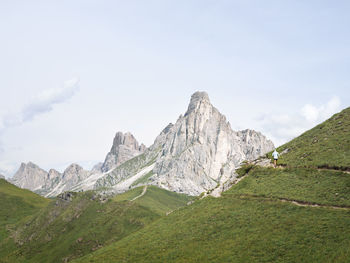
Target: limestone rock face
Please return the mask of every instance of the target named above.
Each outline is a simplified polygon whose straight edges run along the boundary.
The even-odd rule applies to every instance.
[[[95,182],[105,174],[102,173],[116,167],[134,157],[139,155],[145,151],[146,149],[145,145],[140,145],[131,133],[124,133],[118,132],[114,138],[113,145],[110,151],[107,155],[105,162],[96,164],[91,171],[87,171],[77,164],[71,164],[62,174],[51,168],[49,173],[32,163],[22,164],[12,180],[14,184],[22,188],[26,188],[47,197],[52,197],[66,191],[74,190],[76,191],[92,189]]]
[[[274,144],[263,135],[259,132],[252,130],[247,129],[242,131],[237,132],[237,134],[241,139],[243,143],[242,145],[243,151],[247,157],[247,160],[254,160],[263,155],[273,150],[274,148]]]
[[[102,172],[102,168],[103,164],[104,163],[100,162],[96,164],[95,164],[92,169],[91,171],[95,173]]]
[[[156,184],[167,189],[179,192],[183,192],[193,195],[198,195],[202,192],[212,189],[228,180],[230,177],[235,176],[235,170],[242,161],[254,159],[267,152],[273,149],[273,143],[260,133],[250,130],[246,130],[242,132],[234,132],[231,128],[225,117],[211,104],[207,93],[203,92],[197,92],[192,95],[187,111],[184,116],[180,116],[176,123],[167,132],[161,155],[157,161],[153,172],[157,175],[152,178]]]
[[[31,162],[27,163],[22,163],[20,167],[10,181],[17,186],[23,188],[28,189],[32,191],[34,191],[41,188],[45,183],[47,181],[48,173],[35,164]]]
[[[101,169],[104,173],[114,168],[128,160],[144,152],[146,148],[143,144],[139,145],[138,141],[135,138],[131,133],[127,132],[128,133],[117,132],[113,141],[112,147],[110,151],[107,155]]]
[[[245,160],[252,160],[274,149],[273,143],[260,133],[253,130],[233,131],[225,117],[211,104],[207,92],[197,92],[192,95],[186,114],[180,116],[175,124],[170,124],[162,131],[153,144],[143,153],[142,158],[134,158],[128,162],[128,167],[120,166],[96,182],[96,188],[105,186],[120,190],[120,186],[133,186],[132,178],[139,179],[135,182],[139,182],[141,168],[152,167],[152,174],[144,175],[144,184],[153,184],[166,189],[193,195],[197,195],[215,188],[219,185],[236,177],[235,169]]]
[[[16,185],[29,189],[46,196],[55,196],[66,191],[76,191],[102,188],[106,191],[122,192],[134,187],[147,184],[155,185],[169,190],[192,195],[198,195],[204,192],[214,192],[219,196],[226,186],[236,179],[235,171],[244,160],[251,161],[274,149],[274,144],[259,132],[253,130],[233,131],[225,116],[220,113],[210,102],[208,94],[204,92],[196,92],[191,97],[189,105],[184,115],[180,115],[177,121],[166,126],[149,148],[139,144],[132,134],[119,132],[115,136],[112,146],[103,163],[96,164],[90,172],[75,164],[70,165],[62,174],[52,169],[48,173],[32,163],[22,164],[13,179]]]
[[[82,181],[86,179],[90,174],[90,172],[85,170],[77,164],[72,164],[65,170],[63,174],[54,169],[51,169],[47,172],[36,165],[30,162],[28,164],[22,163],[19,169],[16,173],[11,180],[11,182],[19,187],[28,189],[44,196],[50,197],[69,190],[77,184]]]
[[[50,169],[47,175],[47,179],[45,181],[44,185],[41,187],[43,191],[49,191],[58,185],[62,178],[62,174],[56,170],[54,169]]]
[[[71,189],[74,186],[81,181],[82,181],[88,177],[89,177],[90,173],[77,164],[74,163],[67,167],[62,176],[62,182],[65,186],[63,189],[63,191]]]

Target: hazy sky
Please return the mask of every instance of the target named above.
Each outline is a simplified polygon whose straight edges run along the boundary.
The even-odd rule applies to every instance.
[[[73,161],[89,168],[98,161],[102,161],[109,150],[116,131],[131,131],[138,140],[149,146],[164,127],[186,111],[191,94],[198,90],[207,91],[213,104],[225,115],[234,129],[250,128],[260,130],[278,145],[296,136],[340,110],[350,106],[350,1],[295,0],[289,1],[248,1],[191,0],[177,1],[118,1],[108,0],[31,1],[0,0],[0,173],[11,176],[22,162],[31,161],[46,169],[55,168],[61,171]]]

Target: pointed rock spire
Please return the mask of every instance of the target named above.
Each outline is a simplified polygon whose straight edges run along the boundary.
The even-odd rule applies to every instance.
[[[117,132],[114,138],[112,147],[110,151],[107,155],[101,169],[104,172],[106,172],[113,168],[134,157],[144,152],[147,147],[143,144],[139,145],[138,141],[135,138],[130,132],[123,133],[121,132]]]
[[[194,111],[198,108],[200,104],[204,102],[208,104],[210,104],[210,102],[208,94],[205,92],[196,91],[191,97],[190,103],[188,107],[187,111],[185,114],[185,116]]]

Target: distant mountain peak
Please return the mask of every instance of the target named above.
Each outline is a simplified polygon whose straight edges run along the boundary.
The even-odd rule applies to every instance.
[[[79,165],[75,163],[73,163],[67,167],[64,172],[64,173],[71,172],[78,172],[84,169]]]
[[[154,144],[147,149],[143,157],[132,159],[127,168],[121,166],[97,180],[96,187],[112,187],[118,191],[124,191],[133,186],[124,181],[132,182],[132,176],[136,178],[146,172],[151,174],[148,179],[144,179],[143,184],[152,184],[172,191],[195,195],[205,192],[219,186],[230,180],[234,179],[236,175],[235,170],[243,160],[252,160],[269,151],[275,146],[260,133],[250,130],[239,132],[233,131],[225,116],[218,111],[211,103],[207,93],[198,91],[192,95],[185,115],[180,115],[176,123],[167,125],[155,140]]]
[[[146,146],[143,144],[140,145],[133,135],[129,132],[124,133],[119,131],[116,134],[113,140],[113,144],[110,151],[107,155],[101,169],[104,172],[106,172],[113,168],[114,168],[126,161],[142,153],[146,150]]]
[[[16,185],[22,188],[25,188],[33,191],[45,184],[45,180],[47,179],[47,172],[39,167],[39,166],[31,162],[26,163],[21,163],[20,167],[13,177],[11,178],[11,182],[12,182]]]
[[[185,112],[185,116],[192,112],[193,111],[195,111],[202,103],[206,103],[207,105],[211,105],[209,97],[207,93],[203,91],[198,91],[193,94],[192,94],[188,108],[186,114]]]
[[[130,132],[117,132],[114,137],[112,146],[103,163],[96,164],[91,171],[86,171],[79,165],[75,163],[68,166],[62,174],[52,168],[48,173],[33,163],[22,164],[13,179],[16,185],[35,191],[46,196],[54,196],[68,190],[84,190],[102,187],[110,187],[115,191],[125,191],[138,184],[152,184],[172,191],[196,195],[221,186],[235,178],[235,170],[242,161],[254,159],[274,149],[273,143],[260,133],[253,130],[233,131],[225,116],[218,111],[211,103],[208,94],[202,91],[197,91],[191,97],[186,113],[180,116],[175,124],[169,123],[157,137],[152,145],[148,149],[144,144],[140,144]],[[127,165],[123,166],[126,161],[130,161]]]

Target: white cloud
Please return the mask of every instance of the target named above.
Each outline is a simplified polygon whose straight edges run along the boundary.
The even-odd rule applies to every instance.
[[[304,118],[308,121],[312,122],[316,121],[319,117],[319,110],[315,106],[308,104],[307,104],[301,109],[301,113]]]
[[[64,85],[62,87],[54,89],[46,89],[32,97],[30,101],[16,112],[0,112],[0,137],[7,129],[22,125],[24,123],[32,121],[38,115],[52,111],[54,105],[66,102],[69,99],[78,91],[79,87],[79,78],[74,78],[64,82]],[[16,168],[16,164],[8,162],[2,159],[0,162],[0,173],[8,176],[14,172]],[[0,138],[0,158],[5,154],[8,149],[5,148],[4,144],[1,143],[1,136]]]
[[[45,90],[33,97],[29,103],[25,105],[17,112],[13,113],[9,113],[0,115],[0,132],[3,130],[11,127],[20,125],[24,123],[33,120],[37,116],[46,112],[50,112],[55,104],[63,103],[69,99],[76,93],[79,88],[79,78],[74,78],[64,82],[64,85],[60,88],[53,89],[49,89]]]
[[[262,131],[272,139],[276,145],[280,145],[298,136],[307,130],[322,122],[327,119],[340,110],[341,103],[339,98],[335,96],[323,105],[317,107],[317,106],[311,104],[307,104],[302,107],[299,112],[295,112],[290,114],[283,113],[279,114],[274,114],[264,115],[257,119]]]

